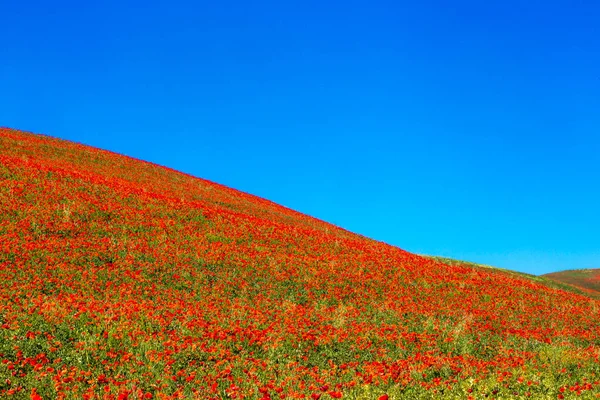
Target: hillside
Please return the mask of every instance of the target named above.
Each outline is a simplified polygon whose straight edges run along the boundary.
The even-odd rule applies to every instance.
[[[600,269],[581,269],[579,270],[569,270],[546,274],[544,277],[554,281],[565,283],[590,290],[600,295]]]
[[[463,261],[439,256],[426,256],[424,256],[450,265],[459,265],[468,266],[476,269],[481,268],[487,269],[491,268],[498,272],[515,276],[525,277],[530,280],[537,282],[549,287],[563,290],[595,298],[600,299],[600,270],[578,270],[564,271],[541,275],[534,275],[525,273],[467,261]]]
[[[173,398],[351,398],[547,398],[592,397],[600,391],[600,302],[594,298],[548,286],[524,276],[465,265],[450,265],[363,237],[251,195],[149,163],[73,143],[9,129],[0,130],[0,398],[104,398],[108,399]]]

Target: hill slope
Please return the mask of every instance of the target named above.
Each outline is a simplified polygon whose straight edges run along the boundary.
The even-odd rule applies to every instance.
[[[544,277],[558,282],[561,282],[587,289],[592,291],[600,295],[600,269],[582,269],[578,270],[569,270],[546,274]]]
[[[0,397],[89,398],[362,398],[499,397],[551,397],[598,392],[600,342],[599,303],[596,299],[548,287],[524,277],[462,265],[449,265],[365,238],[253,196],[161,167],[81,145],[9,129],[0,129]]]
[[[595,298],[600,300],[600,270],[578,270],[564,271],[541,275],[534,275],[520,272],[472,262],[459,260],[438,256],[426,256],[424,256],[441,262],[450,265],[460,265],[467,266],[478,269],[480,268],[489,269],[491,268],[500,273],[508,274],[512,276],[524,277],[549,287],[563,290]]]

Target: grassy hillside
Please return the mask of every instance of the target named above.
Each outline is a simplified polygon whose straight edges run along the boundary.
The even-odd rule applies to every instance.
[[[594,292],[600,296],[600,269],[582,269],[580,270],[569,270],[552,273],[544,275],[544,277],[551,280],[576,286],[587,289]]]
[[[492,268],[500,273],[508,274],[514,276],[521,276],[549,287],[563,290],[595,298],[600,300],[600,270],[575,270],[552,273],[539,276],[511,270],[504,269],[472,262],[457,260],[445,257],[435,256],[424,256],[451,265],[462,265],[474,268]]]
[[[592,397],[600,390],[600,302],[596,299],[542,284],[528,277],[464,265],[450,265],[365,238],[259,198],[159,166],[76,144],[8,129],[0,129],[0,398],[69,398],[144,399],[157,398],[346,398],[350,399],[425,398],[533,398]]]

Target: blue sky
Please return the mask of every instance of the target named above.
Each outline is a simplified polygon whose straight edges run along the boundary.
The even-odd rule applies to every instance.
[[[111,150],[164,165],[264,197],[364,235],[420,253],[445,255],[538,274],[568,268],[600,267],[600,28],[600,3],[592,1],[362,1],[172,2],[117,2],[1,2],[2,30],[0,37],[0,125],[43,133]]]

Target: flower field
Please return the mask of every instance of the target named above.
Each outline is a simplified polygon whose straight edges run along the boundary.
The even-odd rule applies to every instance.
[[[524,277],[496,270],[444,264],[350,232],[251,195],[149,163],[73,143],[9,129],[0,130],[0,398],[31,399],[285,399],[550,398],[600,398],[600,300],[554,288]]]

